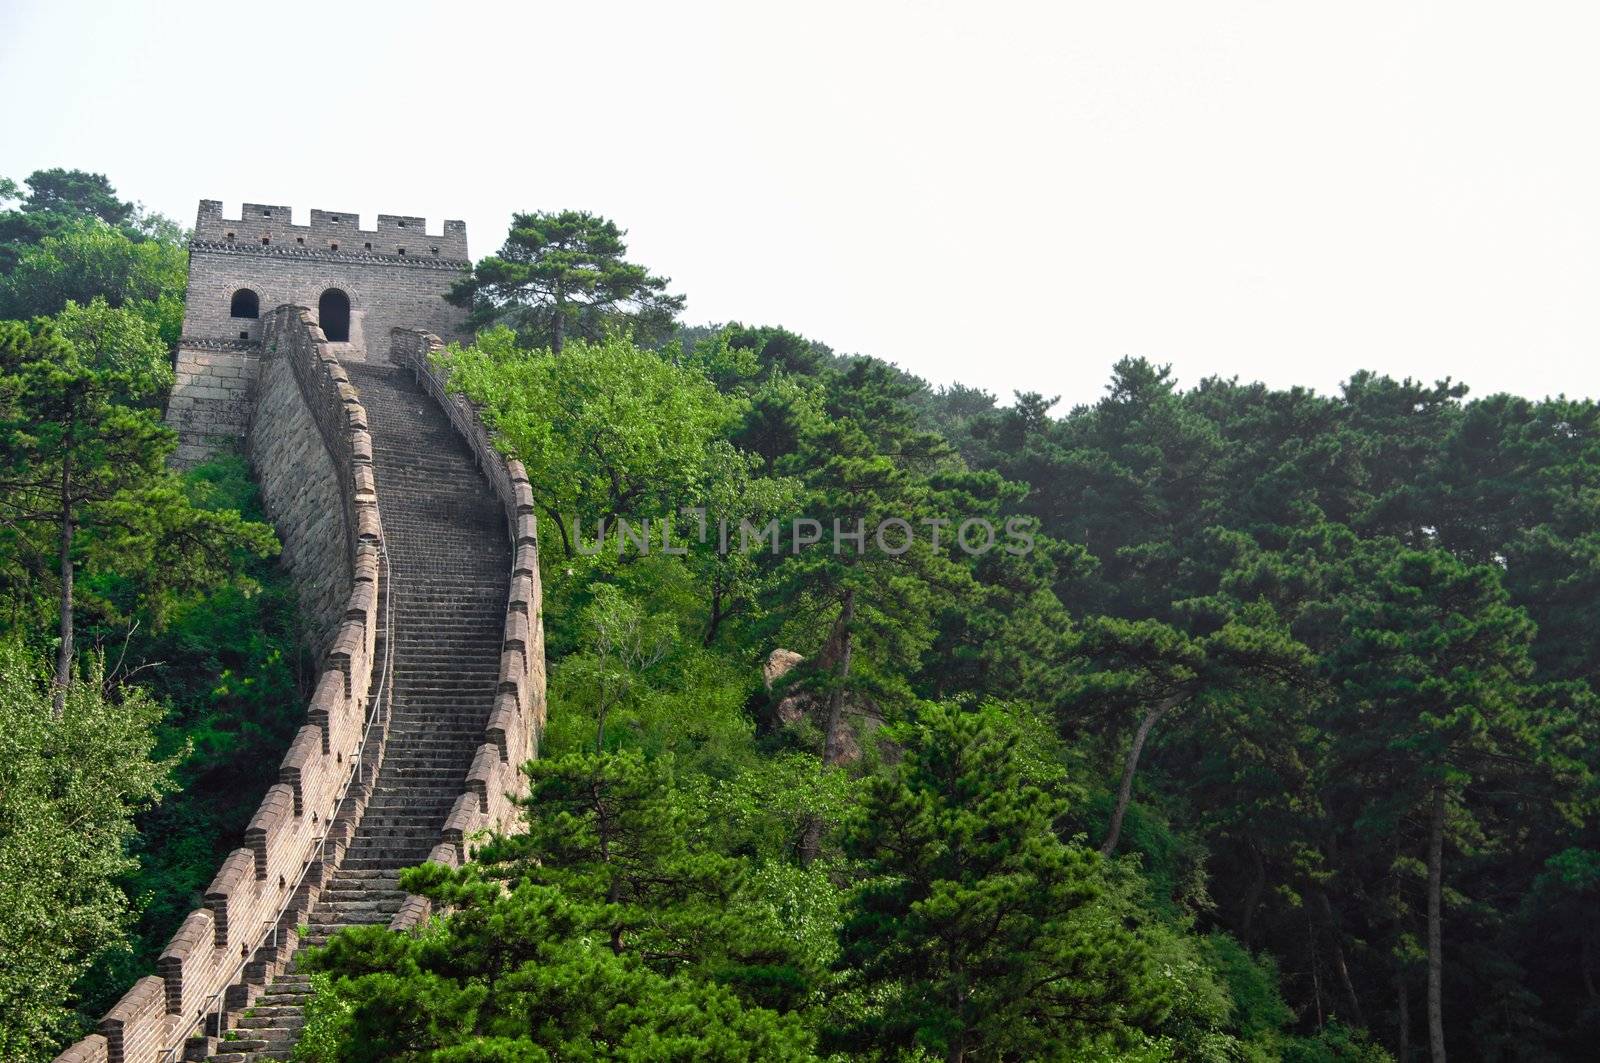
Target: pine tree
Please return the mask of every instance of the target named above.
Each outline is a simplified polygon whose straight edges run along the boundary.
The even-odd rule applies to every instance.
[[[1016,742],[998,713],[930,705],[913,721],[890,732],[904,754],[898,767],[871,781],[864,805],[849,829],[849,847],[870,875],[851,905],[843,932],[845,982],[861,988],[868,1003],[857,1016],[846,1016],[833,1038],[838,1048],[893,1053],[919,1049],[948,1059],[1069,1058],[1088,1049],[1131,1045],[1162,1019],[1172,1004],[1148,977],[1142,945],[1121,923],[1097,917],[1099,858],[1087,848],[1062,841],[1054,830],[1066,806],[1024,776]]]
[[[583,211],[517,213],[500,253],[480,261],[469,277],[457,283],[448,298],[457,305],[470,308],[477,326],[503,320],[517,330],[525,342],[561,353],[568,338],[601,339],[608,326],[628,325],[641,343],[665,340],[686,299],[666,293],[669,279],[652,275],[643,267],[626,261],[625,231],[609,220]]]

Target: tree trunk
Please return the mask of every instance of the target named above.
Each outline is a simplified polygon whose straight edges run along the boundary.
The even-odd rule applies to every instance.
[[[571,559],[574,554],[574,548],[563,518],[558,512],[548,511],[559,532],[562,543],[564,557]]]
[[[844,595],[840,614],[836,627],[839,650],[833,687],[829,695],[822,762],[825,769],[836,764],[842,756],[839,739],[844,723],[845,685],[847,681],[851,661],[853,641],[851,630],[854,618],[854,590],[847,590]],[[809,815],[806,820],[799,849],[800,861],[807,866],[818,856],[823,823],[819,815]]]
[[[723,592],[716,584],[714,579],[712,592],[710,598],[710,612],[707,626],[702,641],[703,647],[710,648],[713,644],[721,624],[725,618],[723,607]]]
[[[1310,968],[1314,994],[1316,1017],[1316,1027],[1319,1031],[1325,1027],[1325,1016],[1321,992],[1320,971],[1320,960],[1317,952],[1315,931],[1310,911],[1306,911]]]
[[[842,757],[840,738],[844,724],[844,710],[846,687],[850,668],[853,642],[852,629],[854,617],[854,590],[846,590],[838,623],[840,634],[840,650],[833,688],[830,692],[824,744],[823,763],[830,766],[837,763]]]
[[[1175,694],[1163,700],[1147,711],[1135,733],[1127,755],[1117,797],[1106,840],[1100,850],[1102,855],[1108,857],[1115,851],[1131,796],[1132,785],[1142,750],[1150,732],[1159,719],[1181,702],[1185,695]]]
[[[1408,991],[1403,974],[1396,977],[1396,984],[1398,1007],[1398,1032],[1397,1063],[1408,1063],[1410,1054],[1410,1024]]]
[[[75,528],[71,491],[72,464],[70,451],[64,456],[61,477],[61,519],[59,545],[60,583],[59,616],[59,643],[54,682],[55,687],[52,711],[54,719],[60,719],[64,713],[66,698],[72,679],[74,650],[74,619],[73,614],[74,574],[71,554]]]
[[[1366,1025],[1358,997],[1345,960],[1340,934],[1331,905],[1325,892],[1316,890],[1317,900],[1330,936],[1335,969],[1351,1009],[1350,1017],[1356,1027],[1365,1029]]]
[[[595,751],[597,755],[604,754],[604,729],[608,707],[607,690],[602,682],[600,698],[597,709],[597,735]]]
[[[1442,1008],[1442,859],[1445,810],[1445,793],[1442,785],[1436,785],[1433,795],[1430,822],[1428,861],[1427,971],[1427,1006],[1431,1063],[1446,1063],[1446,1057]]]
[[[564,333],[564,317],[565,299],[563,290],[558,282],[555,295],[555,308],[552,339],[552,352],[558,355],[562,352]]]
[[[1252,839],[1247,839],[1246,844],[1252,858],[1254,874],[1245,898],[1240,923],[1240,941],[1248,951],[1252,946],[1252,931],[1255,912],[1259,907],[1266,883],[1266,871],[1263,857],[1259,848]]]

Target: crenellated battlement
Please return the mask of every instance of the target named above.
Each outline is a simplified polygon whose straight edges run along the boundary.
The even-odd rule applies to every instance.
[[[357,212],[311,209],[309,225],[294,225],[291,206],[273,204],[243,203],[239,218],[225,218],[221,201],[201,199],[193,236],[198,243],[231,244],[241,247],[274,247],[357,255],[379,255],[461,262],[470,261],[464,221],[446,220],[440,233],[429,234],[424,217],[378,214],[375,229],[362,230]]]
[[[245,202],[235,218],[226,218],[220,200],[200,200],[190,251],[183,331],[177,356],[177,382],[169,401],[168,420],[180,433],[179,463],[201,462],[245,437],[257,374],[264,324],[275,307],[306,306],[345,362],[387,361],[393,328],[419,328],[454,341],[468,336],[466,312],[447,300],[453,285],[471,269],[464,222],[445,221],[442,233],[430,234],[422,216],[378,214],[375,228],[363,229],[355,212],[311,209],[309,225],[294,225],[288,205]]]

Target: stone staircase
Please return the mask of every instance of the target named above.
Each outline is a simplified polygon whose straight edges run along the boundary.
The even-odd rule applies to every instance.
[[[374,470],[390,559],[394,640],[392,704],[386,749],[373,792],[340,865],[308,916],[302,945],[321,945],[341,927],[388,922],[406,896],[397,883],[399,870],[425,861],[463,784],[495,697],[511,561],[503,508],[475,466],[467,444],[407,370],[352,362],[345,365],[366,409],[373,442]],[[210,1058],[217,1063],[289,1058],[302,1026],[310,982],[295,959],[286,972],[273,979]]]

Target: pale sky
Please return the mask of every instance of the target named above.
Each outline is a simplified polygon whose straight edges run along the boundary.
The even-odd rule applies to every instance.
[[[313,208],[411,214],[464,219],[475,258],[498,248],[513,210],[586,208],[629,228],[630,254],[689,296],[687,320],[782,324],[845,351],[878,355],[932,380],[1093,400],[1124,353],[1170,363],[1186,385],[1212,373],[1330,389],[1356,369],[1467,381],[1476,393],[1600,395],[1600,8],[1593,4],[1367,3],[700,3],[206,4],[0,0],[0,176],[57,165],[106,172],[122,194],[192,225],[199,198],[293,204],[298,222]]]

